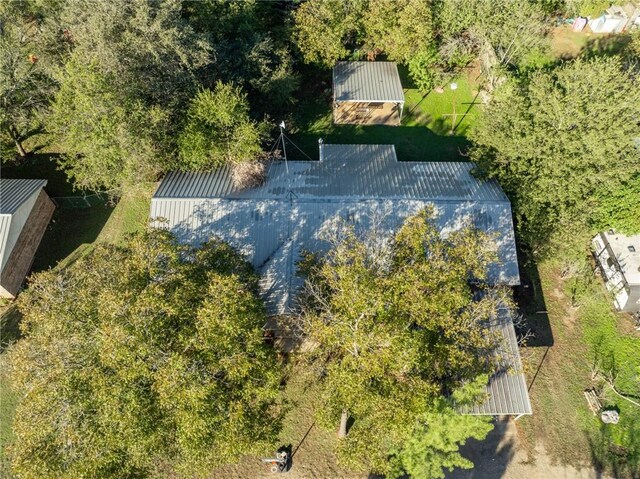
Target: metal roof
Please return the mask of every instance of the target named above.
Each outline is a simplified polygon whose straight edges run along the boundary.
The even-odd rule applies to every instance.
[[[320,161],[292,161],[287,164],[281,161],[271,163],[268,170],[266,183],[256,188],[240,189],[234,186],[228,168],[222,168],[212,172],[173,172],[168,174],[154,194],[154,198],[197,198],[274,199],[283,198],[286,191],[298,199],[312,200],[411,199],[441,201],[510,202],[496,181],[481,181],[471,176],[472,162],[413,162],[397,161],[394,145],[321,145]]]
[[[12,179],[0,178],[0,214],[6,214],[11,215],[30,197],[41,188],[47,185],[47,180],[39,179]]]
[[[303,279],[296,274],[296,264],[303,250],[321,253],[331,247],[326,239],[344,220],[361,232],[368,230],[375,224],[379,238],[389,238],[402,224],[404,219],[430,204],[436,209],[439,230],[444,236],[468,223],[494,235],[500,263],[490,268],[490,278],[496,283],[519,284],[519,276],[510,203],[496,182],[475,179],[470,173],[472,163],[397,162],[394,146],[388,145],[323,145],[320,161],[276,162],[270,165],[265,183],[260,187],[242,190],[233,186],[228,169],[224,168],[208,173],[171,173],[162,181],[151,201],[152,226],[170,229],[183,242],[198,244],[212,237],[218,237],[230,243],[248,258],[261,276],[260,287],[269,312],[275,316],[295,312],[297,293],[303,285]],[[499,356],[503,367],[491,379],[487,389],[489,399],[486,404],[477,407],[469,414],[531,414],[531,409],[521,369],[517,343],[509,311],[489,328],[500,340]]]
[[[215,235],[229,242],[245,254],[257,270],[263,273],[263,292],[273,314],[284,314],[294,307],[295,292],[300,285],[295,276],[295,264],[302,249],[321,251],[329,245],[320,239],[324,231],[335,223],[336,218],[342,218],[363,231],[375,222],[382,235],[391,236],[408,216],[415,214],[427,205],[435,206],[439,229],[445,235],[469,223],[495,236],[495,244],[500,262],[489,270],[490,281],[505,284],[519,284],[519,276],[510,204],[496,182],[479,180],[470,175],[471,163],[398,162],[392,145],[323,145],[322,161],[277,162],[270,165],[265,183],[258,188],[238,189],[233,186],[228,169],[224,168],[210,173],[170,173],[162,182],[152,199],[151,216],[155,226],[171,229],[181,241],[198,244]]]
[[[47,180],[39,179],[12,179],[0,178],[0,270],[4,267],[17,239],[17,236],[24,225],[27,218],[21,213],[16,220],[15,215],[23,204],[27,203],[32,197],[35,202],[35,195],[47,184]]]
[[[512,319],[511,311],[505,307],[499,310],[498,316],[489,326],[489,331],[495,335],[499,345],[495,352],[499,365],[496,371],[492,374],[486,387],[487,399],[484,403],[461,411],[467,414],[474,415],[511,415],[532,414],[532,409],[529,397],[525,376],[523,372],[518,343]]]
[[[404,94],[396,64],[392,62],[338,62],[333,70],[333,82],[334,102],[395,102],[400,103],[404,102]]]

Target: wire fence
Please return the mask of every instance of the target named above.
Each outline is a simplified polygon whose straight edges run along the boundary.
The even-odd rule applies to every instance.
[[[95,192],[97,193],[87,194],[80,196],[74,196],[52,197],[60,210],[87,209],[96,206],[109,204],[113,203],[114,197],[113,192]]]

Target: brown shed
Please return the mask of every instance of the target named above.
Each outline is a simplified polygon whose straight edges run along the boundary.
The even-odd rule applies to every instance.
[[[388,125],[396,126],[400,125],[404,103],[404,93],[396,64],[392,62],[338,62],[333,71],[333,84],[334,102],[333,106],[334,122],[338,124]]]
[[[37,179],[0,179],[0,297],[7,298],[14,298],[18,293],[23,282],[31,267],[36,252],[55,209],[55,205],[44,190],[48,181]]]

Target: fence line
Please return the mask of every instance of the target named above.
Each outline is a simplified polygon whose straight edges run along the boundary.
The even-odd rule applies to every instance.
[[[100,205],[105,205],[108,203],[112,203],[115,196],[115,191],[100,192],[96,192],[91,194],[85,194],[81,196],[66,196],[54,197],[52,198],[57,205],[59,209],[64,210],[81,209],[85,209]]]

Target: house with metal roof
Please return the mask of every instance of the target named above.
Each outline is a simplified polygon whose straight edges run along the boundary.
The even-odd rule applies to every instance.
[[[37,179],[10,179],[0,178],[0,297],[7,298],[14,298],[18,293],[23,282],[31,267],[36,252],[55,209],[55,205],[44,190],[48,181]]]
[[[333,70],[333,107],[334,123],[341,124],[386,125],[396,126],[400,125],[404,104],[404,94],[396,63],[391,62],[338,62]]]
[[[472,225],[493,235],[499,262],[490,268],[489,277],[494,284],[519,285],[519,275],[510,202],[496,182],[480,180],[471,175],[472,164],[464,162],[399,162],[393,145],[320,145],[320,161],[271,162],[264,183],[257,187],[241,189],[234,186],[230,170],[224,167],[212,172],[172,172],[165,177],[152,197],[150,217],[153,226],[171,230],[180,241],[197,245],[213,237],[219,237],[243,252],[261,276],[260,288],[270,314],[276,316],[294,314],[297,309],[296,299],[304,281],[296,273],[296,264],[305,250],[320,253],[330,248],[327,238],[343,221],[353,225],[356,231],[366,231],[374,225],[380,238],[390,238],[408,217],[431,205],[435,209],[441,234],[446,235],[466,225]],[[517,342],[510,315],[503,315],[490,330],[501,337],[507,362],[488,386],[488,395],[494,400],[472,414],[531,414],[531,409],[521,368]]]
[[[601,232],[592,239],[592,246],[595,258],[599,265],[606,287],[612,294],[614,298],[613,304],[618,310],[632,313],[640,312],[640,235],[624,235],[612,229],[605,232]]]

